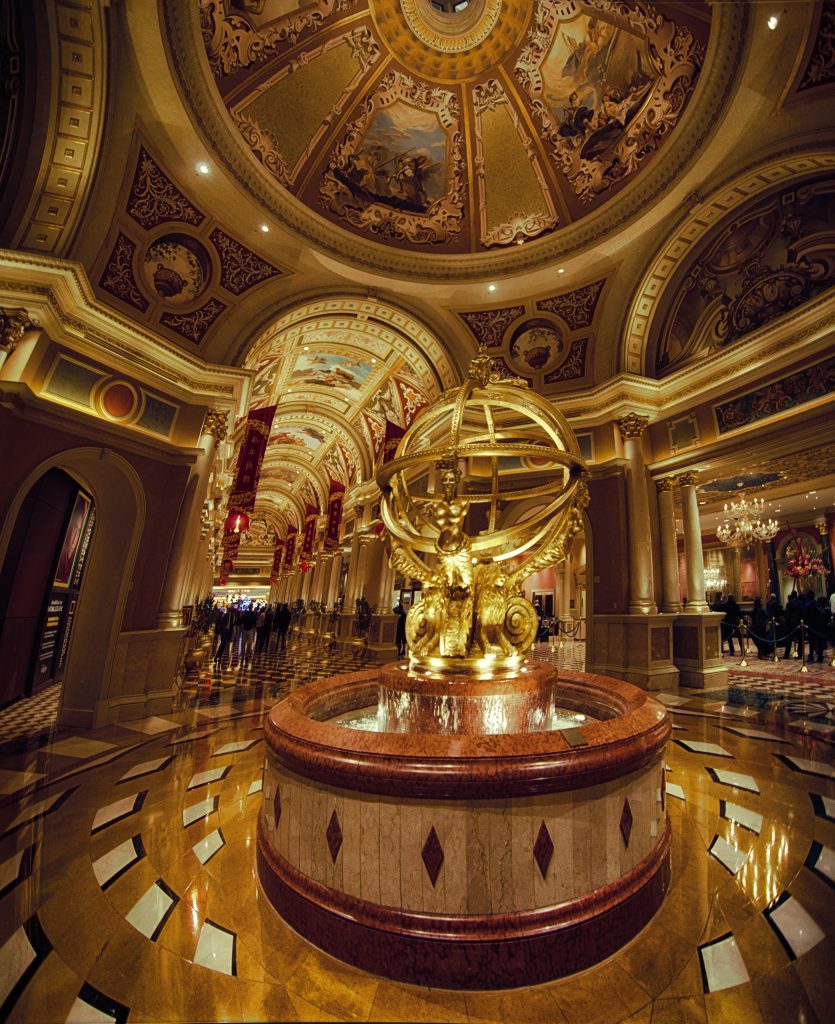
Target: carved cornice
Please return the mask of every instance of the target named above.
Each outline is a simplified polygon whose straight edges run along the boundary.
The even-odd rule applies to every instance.
[[[31,319],[37,318],[39,324],[53,340],[63,342],[112,367],[136,374],[144,372],[157,387],[180,390],[182,396],[194,400],[218,398],[242,416],[249,388],[250,372],[236,368],[211,364],[172,345],[159,336],[141,328],[96,299],[83,267],[75,262],[0,249],[0,304],[7,306],[24,304]]]
[[[621,436],[624,441],[628,439],[636,439],[641,438],[649,423],[649,417],[640,415],[633,413],[629,413],[618,418],[617,423]]]
[[[490,275],[521,272],[546,265],[584,248],[644,212],[697,155],[706,137],[715,130],[738,76],[748,33],[748,4],[717,4],[714,8],[708,55],[694,95],[672,139],[638,177],[623,188],[616,200],[535,244],[484,254],[446,255],[440,260],[436,254],[399,250],[347,235],[344,230],[329,224],[282,188],[277,188],[237,134],[230,130],[229,116],[215,87],[202,46],[198,5],[164,0],[161,7],[169,60],[192,118],[219,161],[257,202],[308,242],[343,263],[411,278],[465,280]]]

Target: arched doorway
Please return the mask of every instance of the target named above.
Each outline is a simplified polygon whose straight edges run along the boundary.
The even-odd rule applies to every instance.
[[[33,595],[40,589],[40,607],[47,610],[54,583],[69,574],[68,596],[76,598],[65,651],[60,650],[69,603],[61,611],[57,653],[63,685],[58,716],[59,725],[89,728],[103,726],[107,719],[107,700],[120,628],[145,515],[144,491],[135,470],[120,456],[104,448],[78,448],[57,454],[34,469],[23,482],[9,508],[0,533],[0,579],[9,589],[9,602],[13,607],[15,583],[19,580],[21,554],[17,546],[21,539],[44,547],[38,558],[24,559],[22,568],[29,566]],[[36,625],[28,627],[29,662],[32,666],[32,638],[39,644],[44,612],[35,615]],[[80,573],[74,576],[81,548],[91,512],[94,516]],[[43,527],[28,522],[29,513],[50,501],[51,514],[42,509]],[[25,684],[17,696],[25,696],[33,679],[30,668],[29,677],[16,675],[16,685]],[[80,538],[74,537],[82,519]]]

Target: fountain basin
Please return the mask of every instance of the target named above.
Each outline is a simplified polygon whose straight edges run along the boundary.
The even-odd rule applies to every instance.
[[[664,808],[663,751],[671,730],[665,709],[640,689],[604,676],[565,672],[535,665],[514,679],[446,680],[415,676],[400,666],[336,676],[299,690],[272,710],[265,724],[266,752],[263,811],[259,822],[258,869],[263,892],[283,918],[313,943],[345,961],[394,979],[450,988],[500,988],[534,983],[571,973],[607,957],[640,930],[660,905],[669,883],[669,826]],[[347,727],[356,716],[376,718],[378,729]],[[549,729],[549,721],[578,723]]]

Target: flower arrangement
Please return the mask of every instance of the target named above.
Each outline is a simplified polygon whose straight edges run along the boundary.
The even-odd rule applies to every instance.
[[[828,570],[819,556],[808,553],[804,548],[802,540],[796,539],[794,550],[790,553],[786,563],[785,575],[792,578],[796,581],[805,581],[814,576],[823,576],[827,574]]]

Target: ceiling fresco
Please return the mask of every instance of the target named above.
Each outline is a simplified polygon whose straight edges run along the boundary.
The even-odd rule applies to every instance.
[[[370,478],[382,447],[387,421],[405,429],[424,406],[456,381],[455,371],[435,338],[407,313],[375,299],[335,298],[313,301],[290,309],[257,340],[245,357],[244,365],[254,373],[250,408],[276,405],[257,495],[258,506],[279,511],[285,520],[301,527],[306,504],[325,508],[331,479],[347,486]]]
[[[235,131],[260,173],[332,223],[379,243],[419,251],[461,253],[490,251],[555,232],[604,205],[668,143],[694,93],[704,62],[710,27],[709,5],[576,0],[473,4],[458,33],[437,29],[428,0],[323,0],[295,6],[282,0],[193,0],[200,5],[200,22],[209,69]]]

